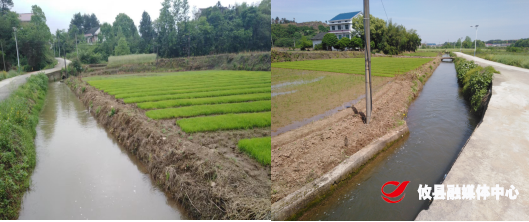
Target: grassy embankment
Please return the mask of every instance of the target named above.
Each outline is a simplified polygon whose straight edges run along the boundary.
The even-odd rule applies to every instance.
[[[489,90],[492,85],[493,73],[500,73],[495,70],[492,66],[482,67],[474,63],[474,61],[468,61],[462,58],[456,58],[455,63],[458,81],[463,88],[463,92],[465,99],[471,103],[471,107],[474,112],[478,113],[482,113],[486,107],[486,103],[488,100],[490,95]]]
[[[271,95],[270,78],[270,72],[244,71],[197,71],[190,72],[163,74],[154,74],[145,76],[133,75],[119,77],[109,77],[85,78],[89,84],[109,94],[122,99],[126,103],[132,103],[145,110],[147,116],[153,119],[171,119],[176,118],[176,123],[185,133],[212,132],[226,130],[248,129],[270,127],[271,123],[271,106],[270,101]]]
[[[272,68],[272,92],[276,95],[272,97],[272,130],[274,131],[286,125],[312,117],[337,107],[356,98],[365,93],[365,87],[364,70],[365,66],[364,59],[353,59],[315,60],[307,61],[313,65],[296,65],[303,62],[272,63],[272,67],[281,66],[290,68]],[[390,73],[397,74],[405,73],[418,67],[427,62],[433,60],[426,58],[403,58],[377,57],[373,59],[372,67],[373,69],[372,84],[373,90],[375,90],[392,79]],[[309,70],[314,67],[322,71]],[[347,73],[336,73],[338,69]],[[431,66],[429,73],[433,72]],[[397,63],[399,65],[389,65]]]
[[[441,52],[414,52],[412,53],[405,53],[401,55],[406,56],[413,56],[430,57],[434,57],[438,56]]]
[[[30,186],[30,176],[36,164],[36,154],[34,140],[36,133],[36,128],[38,121],[38,115],[43,106],[48,85],[48,77],[44,74],[38,74],[28,78],[27,83],[21,86],[12,93],[10,97],[0,103],[0,209],[0,219],[17,219],[23,195]]]
[[[476,56],[484,59],[505,64],[508,65],[520,67],[529,69],[529,54],[526,52],[509,52],[502,50],[495,49],[493,50],[479,50],[476,52]],[[473,50],[472,52],[468,51],[463,53],[474,56]]]
[[[111,56],[108,58],[108,62],[107,67],[118,67],[122,65],[129,64],[136,64],[151,63],[156,61],[156,54],[131,54],[133,55],[115,56]]]

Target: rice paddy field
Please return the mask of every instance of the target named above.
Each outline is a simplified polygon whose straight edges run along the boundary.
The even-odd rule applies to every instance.
[[[271,72],[255,71],[233,71],[211,70],[209,71],[193,71],[187,72],[126,75],[118,75],[102,77],[88,77],[83,79],[90,85],[118,99],[122,99],[124,103],[135,104],[140,109],[144,110],[146,116],[154,120],[173,121],[184,132],[190,134],[190,140],[194,133],[211,133],[235,130],[248,131],[258,129],[269,129],[271,125]],[[270,145],[263,147],[260,143],[242,142],[245,151],[262,164],[270,164]],[[265,156],[268,151],[268,161],[264,161],[263,152]]]
[[[406,53],[401,55],[406,56],[413,56],[430,57],[434,57],[438,56],[441,52],[414,52],[412,53]]]
[[[302,70],[308,70],[330,72],[352,74],[361,74],[365,73],[365,63],[363,58],[347,58],[343,59],[313,60],[289,62],[272,63],[272,68],[280,68]],[[403,74],[409,71],[417,68],[428,62],[433,60],[429,58],[404,58],[382,57],[372,57],[372,76],[389,77],[393,77],[399,74]]]

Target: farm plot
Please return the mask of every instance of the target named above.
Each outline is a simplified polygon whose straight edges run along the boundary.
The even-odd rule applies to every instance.
[[[227,146],[213,141],[218,140],[222,143],[230,143],[229,147],[237,147],[239,139],[241,144],[239,149],[255,159],[262,165],[270,165],[271,150],[269,137],[268,142],[252,138],[256,137],[270,136],[271,116],[271,72],[243,71],[220,71],[199,71],[158,74],[143,74],[84,78],[88,83],[98,89],[128,104],[135,104],[139,108],[145,110],[145,115],[153,120],[164,121],[171,121],[173,126],[175,122],[179,127],[176,134],[180,136],[182,132],[192,134],[188,139],[204,145]]]
[[[278,63],[272,63],[272,68],[281,68],[303,70],[309,70],[329,72],[353,74],[365,74],[365,60],[362,58],[348,58],[346,59],[311,60],[305,61],[286,62]],[[415,69],[432,60],[431,58],[404,58],[382,57],[372,57],[372,75],[384,77],[393,77],[398,74],[403,74],[411,70]]]

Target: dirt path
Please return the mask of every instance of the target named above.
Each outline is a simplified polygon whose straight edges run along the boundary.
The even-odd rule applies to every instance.
[[[45,70],[37,71],[18,76],[0,81],[0,101],[2,101],[7,98],[9,97],[9,95],[21,85],[25,83],[26,83],[26,79],[32,75],[37,74],[42,72],[47,73],[49,73],[57,71],[64,67],[64,59],[60,58],[54,58],[58,60],[58,63],[54,68]],[[66,60],[67,64],[68,64],[72,61]]]
[[[375,93],[373,100],[373,108],[371,125],[367,125],[363,123],[365,108],[365,100],[362,100],[351,108],[339,112],[327,118],[272,138],[272,204],[334,168],[339,163],[376,139],[384,135],[390,130],[402,124],[409,104],[422,88],[423,84],[418,78],[427,73],[423,78],[425,82],[439,64],[441,59],[437,58],[415,70],[410,71],[405,75],[398,76],[390,83],[385,85]],[[429,68],[430,64],[433,69]]]

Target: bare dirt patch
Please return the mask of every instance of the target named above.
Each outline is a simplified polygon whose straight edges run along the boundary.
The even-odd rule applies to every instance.
[[[270,205],[271,170],[270,166],[264,167],[257,162],[238,150],[236,144],[239,139],[260,136],[270,136],[270,129],[263,129],[209,133],[186,134],[176,125],[174,120],[153,120],[145,116],[145,111],[138,108],[133,104],[126,104],[122,101],[100,91],[89,85],[80,78],[69,78],[66,82],[90,111],[97,121],[105,127],[108,133],[112,134],[123,147],[136,156],[147,167],[152,179],[171,196],[182,204],[191,218],[200,219],[271,219]]]
[[[373,104],[372,119],[370,125],[364,124],[365,100],[363,99],[351,108],[339,112],[327,118],[272,138],[272,204],[300,188],[304,185],[331,170],[341,162],[376,139],[384,135],[392,129],[403,123],[409,104],[419,93],[428,78],[439,64],[441,59],[437,58],[415,70],[393,78],[392,82],[383,86],[375,94],[373,98]]]

